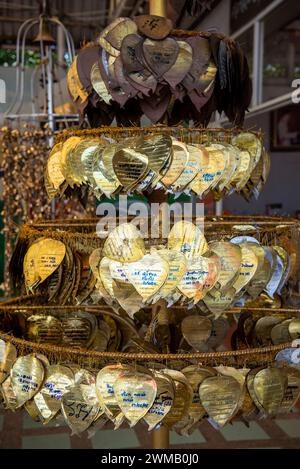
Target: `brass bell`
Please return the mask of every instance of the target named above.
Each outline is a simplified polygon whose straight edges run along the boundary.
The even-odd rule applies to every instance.
[[[41,21],[39,27],[39,31],[36,37],[33,41],[34,43],[43,41],[42,42],[46,45],[50,45],[55,44],[55,41],[53,37],[50,33],[47,27],[47,25],[45,21]]]

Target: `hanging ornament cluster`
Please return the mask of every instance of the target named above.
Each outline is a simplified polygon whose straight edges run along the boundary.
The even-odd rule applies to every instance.
[[[289,342],[300,339],[300,321],[299,317],[291,316],[287,313],[293,313],[292,309],[289,310],[279,309],[276,313],[272,314],[272,310],[263,315],[259,312],[244,311],[239,317],[236,331],[232,334],[231,343],[233,348],[238,349],[252,347],[265,347]],[[282,359],[286,356],[285,354]]]
[[[89,369],[75,364],[51,364],[46,356],[41,353],[18,355],[17,348],[9,341],[0,340],[1,358],[1,389],[6,409],[15,410],[23,407],[34,420],[46,424],[62,416],[74,435],[89,429],[90,435],[110,421],[114,424],[116,430],[125,421],[131,428],[143,420],[147,425],[149,431],[163,425],[181,435],[190,435],[205,419],[215,428],[219,429],[229,422],[241,419],[245,422],[266,416],[273,417],[281,412],[290,410],[296,403],[300,395],[299,349],[291,347],[292,353],[290,359],[282,359],[288,349],[283,348],[276,353],[275,349],[271,352],[276,355],[273,365],[250,368],[219,365],[209,366],[201,364],[185,365],[178,370],[158,363],[146,366],[118,363]]]
[[[75,58],[68,72],[68,86],[70,94],[76,106],[82,114],[86,114],[92,126],[110,125],[115,117],[119,126],[139,124],[141,116],[145,114],[153,123],[164,121],[172,125],[189,120],[206,125],[214,111],[225,112],[229,119],[237,125],[242,125],[245,112],[250,104],[252,89],[247,60],[238,44],[231,39],[219,33],[192,32],[172,29],[172,22],[166,18],[149,15],[143,15],[132,18],[118,18],[105,28],[94,42],[81,49]]]
[[[176,222],[170,232],[166,247],[154,247],[146,251],[142,238],[137,228],[129,224],[120,225],[109,234],[102,249],[97,249],[90,255],[90,265],[96,280],[95,288],[108,304],[115,300],[131,317],[146,304],[155,303],[163,298],[169,306],[177,302],[191,306],[198,305],[201,309],[220,314],[238,301],[243,304],[249,299],[254,301],[263,291],[272,298],[281,291],[290,273],[289,256],[286,250],[280,246],[267,247],[260,244],[252,236],[242,236],[232,237],[229,241],[219,240],[207,242],[199,227],[190,222]]]
[[[179,221],[174,224],[165,240],[149,239],[146,243],[140,231],[133,223],[122,223],[107,233],[105,239],[100,239],[96,233],[64,232],[58,227],[57,231],[48,230],[42,223],[39,229],[28,226],[23,227],[11,264],[12,282],[25,286],[27,294],[38,293],[59,304],[79,304],[87,301],[96,303],[102,300],[116,308],[122,308],[131,318],[147,305],[155,304],[163,298],[169,307],[175,304],[199,307],[201,311],[209,311],[217,315],[234,305],[253,305],[263,297],[272,304],[281,304],[280,296],[284,293],[288,280],[297,277],[298,250],[297,233],[294,238],[287,234],[290,226],[272,221],[268,233],[273,238],[271,242],[262,236],[259,242],[255,226],[239,224],[225,236],[220,232],[208,233],[208,242],[200,226],[189,221]]]
[[[174,194],[194,194],[203,199],[210,192],[218,199],[234,191],[239,192],[247,201],[253,196],[258,197],[268,177],[270,166],[270,160],[258,134],[251,132],[218,131],[214,129],[200,131],[196,129],[187,131],[181,130],[182,136],[186,137],[181,140],[161,131],[159,127],[153,127],[153,135],[150,128],[132,137],[126,137],[126,128],[122,132],[124,139],[120,138],[120,132],[108,131],[98,129],[99,136],[87,136],[85,132],[77,132],[66,140],[58,142],[52,149],[48,157],[45,175],[45,185],[49,199],[63,194],[68,187],[75,188],[89,189],[99,200],[103,194],[108,197],[117,195],[122,191],[140,193],[159,188]],[[173,129],[173,133],[180,134],[180,129]],[[128,133],[133,133],[131,128]],[[203,143],[197,143],[200,139]]]
[[[149,219],[120,221],[116,214],[112,229],[99,228],[99,220],[47,220],[51,212],[40,199],[43,167],[47,134],[37,131],[24,133],[31,147],[16,144],[21,135],[4,129],[6,171],[18,182],[15,204],[26,207],[10,213],[35,221],[22,227],[10,266],[12,284],[27,296],[0,308],[0,391],[4,407],[13,411],[22,408],[36,421],[45,424],[63,418],[75,435],[88,430],[90,435],[110,421],[116,429],[126,422],[131,427],[142,421],[152,430],[164,426],[182,435],[189,435],[206,420],[217,430],[238,419],[246,423],[259,418],[275,416],[294,407],[300,396],[299,342],[300,334],[299,310],[280,310],[290,285],[299,280],[299,224],[292,220],[269,218],[256,220],[242,218],[212,219],[203,231],[200,218],[190,216],[190,220],[172,220],[172,228],[164,234],[163,219],[157,219],[158,236],[144,238],[142,227]],[[214,111],[224,113],[234,125],[241,126],[251,99],[251,83],[247,61],[237,43],[221,34],[174,30],[171,21],[160,16],[144,15],[133,18],[119,18],[105,28],[95,41],[82,49],[71,63],[67,78],[70,94],[82,117],[87,116],[91,126],[110,125],[115,119],[118,126],[139,125],[144,115],[153,123],[162,122],[172,126],[182,122],[207,125]],[[183,193],[204,197],[210,192],[217,199],[234,191],[241,193],[246,200],[258,196],[268,177],[270,161],[259,133],[237,129],[186,129],[161,126],[143,131],[139,128],[90,131],[70,131],[59,135],[46,163],[44,181],[49,198],[76,193],[83,199],[89,196],[114,196],[123,191],[141,193],[158,189],[177,195]],[[31,165],[34,175],[33,182],[29,183],[24,161]],[[227,350],[229,338],[234,350]],[[11,189],[6,184],[5,196]],[[271,306],[267,311],[260,304]]]
[[[211,313],[200,313],[196,307],[190,310],[180,306],[167,310],[158,308],[153,312],[150,307],[145,307],[132,319],[106,305],[44,306],[42,296],[34,296],[35,305],[29,306],[23,298],[21,305],[4,305],[0,310],[0,328],[4,334],[14,333],[14,337],[19,337],[33,343],[67,347],[75,351],[80,349],[92,352],[168,353],[216,352],[224,349],[224,340],[231,339],[232,350],[237,350],[285,344],[300,339],[300,327],[299,310],[255,308],[241,307],[230,308],[222,316],[217,318]]]

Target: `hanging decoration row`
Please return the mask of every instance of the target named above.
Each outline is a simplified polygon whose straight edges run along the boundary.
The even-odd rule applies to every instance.
[[[125,315],[120,315],[107,305],[48,306],[44,304],[43,297],[37,296],[33,299],[39,304],[29,307],[23,299],[20,306],[2,306],[0,310],[0,330],[9,335],[14,330],[14,336],[34,343],[65,347],[75,351],[81,349],[89,351],[90,357],[95,359],[94,352],[148,353],[153,354],[165,353],[192,354],[196,352],[218,352],[230,339],[232,351],[283,344],[300,339],[300,325],[299,310],[288,309],[244,308],[234,308],[227,310],[223,316],[216,318],[211,314],[201,313],[195,308],[188,310],[183,307],[176,307],[166,310],[159,310],[153,315],[151,309],[146,307],[131,320]]]
[[[15,285],[24,282],[27,293],[39,292],[49,299],[62,304],[87,301],[98,302],[104,300],[109,304],[123,309],[131,317],[145,306],[156,303],[163,298],[169,306],[178,303],[192,307],[196,305],[203,311],[209,311],[217,315],[235,304],[243,305],[258,300],[261,294],[265,294],[269,301],[281,304],[280,297],[288,280],[297,277],[298,248],[299,233],[295,224],[294,232],[288,232],[290,226],[273,222],[269,228],[269,234],[273,238],[270,244],[266,238],[259,241],[253,234],[255,227],[248,225],[237,225],[234,231],[225,235],[221,233],[210,234],[208,243],[200,226],[189,221],[179,221],[174,224],[165,241],[156,238],[145,241],[139,229],[133,223],[122,223],[105,235],[105,239],[98,238],[101,233],[62,232],[58,227],[57,231],[24,227],[11,263],[12,278]]]
[[[288,411],[296,404],[300,394],[300,373],[297,358],[300,350],[296,348],[273,347],[267,351],[276,356],[272,363],[251,369],[220,365],[212,367],[200,363],[184,367],[179,371],[170,367],[156,364],[145,366],[122,363],[108,365],[101,368],[91,369],[68,363],[51,364],[46,356],[41,353],[19,355],[16,348],[11,341],[0,340],[1,360],[1,389],[6,409],[15,410],[23,407],[34,420],[46,424],[62,416],[74,433],[78,434],[90,428],[90,435],[109,421],[113,422],[115,428],[126,422],[132,427],[142,420],[148,425],[148,429],[152,430],[163,425],[181,435],[187,435],[193,432],[206,418],[215,429],[220,429],[228,422],[241,419],[246,422],[266,416],[273,417],[278,413]],[[288,362],[286,358],[289,349],[293,358]]]
[[[211,192],[216,199],[236,191],[248,200],[253,196],[257,198],[267,179],[270,167],[270,159],[262,144],[259,134],[252,132],[224,131],[211,129],[208,131],[171,129],[162,131],[157,127],[151,132],[151,128],[144,134],[140,130],[139,135],[127,136],[133,133],[125,130],[121,132],[98,129],[99,136],[90,136],[80,131],[63,141],[59,141],[52,149],[48,157],[45,175],[45,185],[49,199],[62,194],[70,187],[84,189],[89,188],[94,195],[100,199],[102,195],[114,197],[122,191],[140,193],[161,188],[170,193],[177,194],[194,194],[202,198]],[[168,133],[172,132],[178,134],[177,139]]]
[[[72,99],[82,115],[86,114],[92,126],[110,125],[115,117],[118,125],[139,125],[143,113],[154,123],[163,121],[173,125],[190,119],[199,124],[207,125],[213,112],[225,112],[229,120],[240,126],[251,100],[252,89],[247,60],[238,44],[231,39],[221,34],[173,30],[171,20],[161,17],[144,15],[133,18],[118,18],[105,28],[95,41],[86,45],[75,58],[68,72],[68,86]]]

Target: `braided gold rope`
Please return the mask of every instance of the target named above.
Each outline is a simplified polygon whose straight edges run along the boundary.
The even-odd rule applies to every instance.
[[[41,344],[17,338],[2,331],[0,331],[0,339],[9,342],[18,347],[25,349],[29,349],[33,352],[42,352],[61,355],[75,356],[83,358],[104,359],[138,361],[149,361],[154,360],[158,361],[173,360],[211,360],[227,358],[250,357],[270,354],[274,355],[281,350],[292,346],[290,342],[274,346],[230,351],[214,352],[176,353],[178,354],[154,353],[139,353],[117,352],[101,352],[79,349],[74,350],[74,348],[54,345],[50,344]]]
[[[187,128],[179,126],[171,127],[163,125],[155,125],[157,126],[143,127],[108,127],[104,126],[96,129],[65,129],[56,136],[55,143],[63,142],[71,136],[86,137],[94,137],[108,135],[120,140],[129,136],[141,136],[141,134],[147,135],[164,133],[165,134],[169,134],[180,140],[188,142],[201,143],[209,137],[219,141],[230,141],[232,137],[243,131],[238,128],[227,129],[221,128],[209,128],[201,127]],[[257,131],[249,130],[261,140],[262,138],[262,131]]]
[[[11,302],[5,302],[0,305],[0,314],[19,314],[20,312],[26,314],[32,314],[33,311],[41,312],[50,310],[53,311],[70,311],[85,310],[92,313],[105,314],[112,314],[118,316],[117,313],[112,312],[112,308],[104,302],[100,304],[94,305],[81,304],[79,305],[66,305],[36,304],[30,305],[26,304],[22,304],[22,300],[34,299],[37,300],[43,297],[36,295],[38,296],[26,297],[26,296],[11,300]],[[245,307],[239,307],[231,308],[225,311],[224,310],[224,315],[231,314],[238,314],[242,312],[257,312],[266,315],[279,314],[296,315],[300,314],[300,309],[292,308],[277,308],[255,307],[243,306]],[[182,309],[183,306],[174,304],[170,309]],[[151,305],[146,305],[145,309],[151,309]]]
[[[15,345],[21,354],[27,351],[45,354],[55,361],[67,359],[72,359],[79,363],[88,361],[89,366],[96,365],[98,361],[138,361],[143,362],[156,361],[197,360],[206,362],[229,361],[235,359],[238,363],[255,358],[255,362],[269,363],[274,359],[274,355],[279,351],[287,347],[291,346],[291,343],[280,344],[275,346],[270,346],[262,348],[257,348],[218,352],[207,352],[179,353],[173,354],[165,353],[99,352],[88,350],[54,345],[45,343],[41,344],[14,337],[12,334],[0,331],[0,338]],[[111,316],[116,320],[125,324],[131,329],[134,334],[139,336],[132,321],[122,317],[112,311],[110,307],[106,305],[66,305],[62,306],[56,305],[23,305],[24,301],[30,301],[37,300],[41,297],[30,296],[32,297],[19,297],[5,303],[0,306],[0,314],[31,314],[35,312],[41,312],[46,314],[48,310],[54,312],[84,310],[91,313],[106,314]],[[258,311],[270,314],[277,313],[300,314],[300,309],[291,309],[285,308],[281,309],[255,308],[251,308],[251,311]],[[234,308],[229,311],[233,314],[239,313],[244,310],[249,312],[248,308]]]
[[[218,219],[214,220],[209,218],[204,220],[204,227],[205,233],[211,236],[215,234],[222,235],[239,235],[257,233],[261,234],[290,232],[291,230],[300,228],[300,222],[296,219],[276,217],[272,218],[263,218],[254,220],[249,217],[244,218],[240,217],[234,218],[229,219]],[[102,218],[86,219],[72,221],[68,220],[44,221],[40,223],[21,225],[19,233],[19,239],[29,239],[39,237],[43,234],[43,237],[51,237],[57,239],[74,239],[78,238],[87,240],[98,239],[100,244],[103,243],[103,239],[99,238],[95,228],[97,224]],[[245,225],[243,224],[255,225],[257,226],[250,229],[245,232],[236,230],[233,234],[230,228],[234,225]],[[148,222],[148,219],[140,217],[141,221]],[[76,228],[81,228],[82,231],[75,231]],[[224,227],[223,232],[217,227]],[[106,221],[109,221],[109,217],[106,217]],[[154,240],[159,242],[161,238]],[[130,221],[130,216],[127,220]]]

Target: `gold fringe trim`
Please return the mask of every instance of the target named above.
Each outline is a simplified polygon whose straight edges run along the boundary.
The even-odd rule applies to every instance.
[[[195,143],[200,144],[210,139],[221,142],[230,142],[231,138],[235,136],[244,130],[237,127],[233,128],[212,128],[200,127],[188,128],[180,126],[175,126],[171,127],[159,124],[154,126],[144,127],[111,127],[105,126],[93,129],[65,129],[56,136],[55,143],[63,142],[72,136],[85,137],[91,137],[110,136],[120,141],[128,137],[141,136],[141,134],[148,135],[165,133],[187,143]],[[263,134],[261,130],[257,131],[249,129],[246,131],[255,134],[261,141],[263,138]]]

